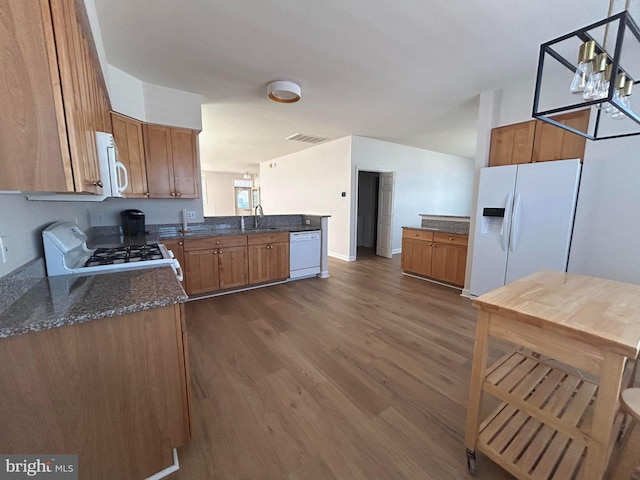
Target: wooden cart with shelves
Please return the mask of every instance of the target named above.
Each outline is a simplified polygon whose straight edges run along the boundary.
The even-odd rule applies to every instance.
[[[608,461],[621,420],[618,399],[621,387],[629,381],[623,377],[627,360],[637,358],[640,339],[640,286],[589,277],[556,272],[540,272],[484,295],[473,301],[479,312],[470,391],[465,442],[470,472],[475,473],[476,451],[481,452],[519,479],[577,479],[592,480],[604,478]],[[491,366],[486,366],[490,336],[515,344],[516,349]],[[482,399],[486,393],[501,402],[489,415],[481,419]]]

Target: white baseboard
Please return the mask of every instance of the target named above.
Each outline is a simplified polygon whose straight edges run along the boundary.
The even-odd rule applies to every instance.
[[[328,256],[341,260],[346,261],[355,261],[357,257],[353,256],[348,256],[340,254],[333,252],[328,252]]]
[[[401,247],[396,249],[392,249],[392,255],[396,254],[400,254],[402,251]]]
[[[462,290],[461,295],[463,297],[468,298],[470,299],[471,297],[470,290],[465,288],[465,289]]]

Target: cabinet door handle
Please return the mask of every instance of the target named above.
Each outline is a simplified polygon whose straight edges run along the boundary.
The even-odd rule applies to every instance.
[[[181,196],[181,193],[177,191],[176,192],[176,196],[179,197]]]
[[[454,237],[449,237],[448,239],[451,241],[455,240],[454,239]]]
[[[183,242],[181,241],[177,244],[182,245],[183,245]]]
[[[218,245],[220,244],[220,241],[216,241],[215,244]]]
[[[174,197],[176,196],[175,192],[171,192],[171,196]]]
[[[145,197],[149,197],[150,196],[149,192],[145,192],[144,195]]]

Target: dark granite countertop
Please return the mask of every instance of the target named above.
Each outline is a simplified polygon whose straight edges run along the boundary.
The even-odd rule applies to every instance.
[[[469,225],[459,225],[452,222],[442,222],[442,225],[426,226],[403,226],[402,228],[421,230],[428,231],[432,231],[451,234],[468,235],[469,233]]]
[[[69,275],[43,278],[0,313],[0,338],[33,332],[146,310],[184,302],[188,298],[170,266],[92,275]]]
[[[205,224],[191,224],[189,233],[181,233],[181,226],[154,226],[154,230],[145,236],[127,237],[117,233],[108,234],[102,233],[97,235],[92,232],[89,233],[89,238],[86,245],[90,248],[107,247],[117,247],[122,246],[160,243],[164,240],[181,240],[191,238],[195,238],[219,236],[249,235],[267,233],[290,232],[319,231],[320,227],[313,225],[291,225],[268,227],[258,229],[248,228],[244,229],[231,227],[223,227]]]
[[[306,225],[286,225],[288,226],[272,227],[255,229],[251,228],[242,229],[234,228],[218,228],[204,227],[194,228],[190,227],[191,232],[183,233],[178,229],[172,230],[167,229],[159,232],[158,236],[161,242],[164,239],[182,239],[203,237],[220,236],[247,235],[268,233],[289,232],[314,231],[320,230],[320,228]]]

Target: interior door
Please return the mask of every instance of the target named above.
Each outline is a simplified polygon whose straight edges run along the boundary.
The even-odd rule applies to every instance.
[[[378,212],[377,238],[376,249],[376,255],[388,258],[392,258],[392,246],[391,248],[392,234],[393,202],[394,172],[380,173],[379,180],[379,194],[378,201],[379,205]]]

